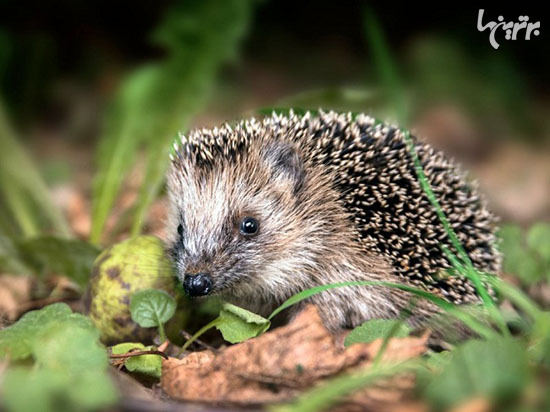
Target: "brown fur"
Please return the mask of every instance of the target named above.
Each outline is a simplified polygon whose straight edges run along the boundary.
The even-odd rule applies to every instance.
[[[183,145],[176,150],[168,177],[168,188],[171,210],[168,226],[169,242],[178,273],[182,280],[185,273],[209,272],[214,280],[213,293],[260,314],[267,315],[285,300],[303,290],[318,285],[359,280],[381,280],[403,284],[404,276],[396,270],[395,263],[390,257],[368,247],[357,223],[357,215],[345,204],[342,186],[337,184],[342,172],[327,167],[323,160],[323,142],[307,135],[312,128],[295,126],[309,120],[301,118],[288,119],[274,116],[269,124],[252,121],[239,124],[235,130],[226,125],[220,129],[195,131],[182,140]],[[331,331],[344,327],[354,327],[371,318],[395,318],[409,304],[410,295],[397,289],[371,286],[334,288],[310,298],[319,307],[322,318]],[[254,216],[260,223],[259,233],[251,239],[239,235],[239,223],[244,216]],[[419,300],[409,321],[417,325],[435,312],[433,305]],[[332,113],[327,113],[328,119],[343,119]],[[179,237],[176,228],[182,224],[183,236]]]

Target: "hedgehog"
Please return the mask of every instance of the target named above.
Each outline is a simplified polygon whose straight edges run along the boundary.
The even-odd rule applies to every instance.
[[[175,144],[166,178],[170,210],[167,222],[167,242],[178,280],[191,297],[216,295],[230,302],[265,316],[294,294],[314,286],[350,281],[384,281],[419,287],[456,304],[474,304],[480,301],[474,286],[466,278],[448,273],[451,266],[442,249],[442,245],[457,253],[418,179],[412,156],[401,128],[380,122],[365,114],[339,113],[321,110],[317,112],[274,114],[260,119],[251,118],[230,126],[192,131]],[[471,181],[459,165],[431,146],[411,136],[425,174],[442,209],[476,269],[496,275],[500,270],[500,257],[495,247],[495,217],[490,211],[475,182]],[[374,318],[398,318],[411,302],[410,294],[397,288],[369,285],[334,288],[310,297],[308,301],[316,305],[327,328],[333,332],[354,327]],[[439,310],[432,303],[417,301],[407,321],[413,325],[422,325]],[[291,317],[303,306],[295,305],[286,314]]]

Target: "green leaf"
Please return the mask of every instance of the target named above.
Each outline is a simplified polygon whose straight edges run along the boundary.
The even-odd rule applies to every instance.
[[[220,313],[222,315],[226,314],[230,314],[236,316],[242,320],[248,323],[262,324],[264,325],[268,323],[268,320],[263,317],[245,309],[235,305],[228,303],[224,303],[221,308]]]
[[[215,327],[221,332],[224,339],[231,343],[239,343],[259,335],[266,331],[271,325],[270,321],[254,313],[240,307],[224,302],[219,312],[219,316],[198,330],[181,348],[180,353],[186,350],[190,344],[208,330]]]
[[[99,344],[99,334],[89,319],[82,315],[71,312],[66,304],[54,304],[37,311],[30,312],[23,316],[20,321],[0,332],[0,347],[3,353],[9,355],[11,359],[21,359],[31,355],[36,363],[31,367],[10,367],[5,373],[3,385],[4,402],[8,410],[25,412],[30,410],[49,411],[71,411],[75,410],[90,411],[104,408],[114,403],[117,397],[115,389],[106,372],[108,367],[108,358],[104,347]]]
[[[3,388],[4,395],[3,400],[7,410],[14,412],[27,412],[31,411],[50,412],[92,411],[101,410],[115,403],[117,394],[108,376],[103,372],[96,371],[84,372],[76,377],[58,370],[40,369],[36,370],[22,367],[16,367],[7,369],[4,377]]]
[[[165,323],[174,315],[176,307],[176,302],[169,294],[164,291],[155,289],[146,289],[133,294],[130,300],[130,310],[132,319],[142,327],[158,327]]]
[[[434,375],[431,381],[426,388],[426,396],[436,408],[446,410],[468,399],[476,397],[483,397],[495,402],[504,402],[508,399],[514,399],[520,394],[529,378],[526,352],[520,343],[513,339],[500,337],[485,341],[473,340],[467,342],[456,348],[452,353],[450,361],[444,366],[442,372]]]
[[[152,354],[150,355],[143,355],[126,358],[124,365],[128,371],[142,374],[154,377],[155,378],[160,379],[162,372],[162,357],[159,355]],[[155,349],[151,346],[147,347],[140,343],[122,343],[112,347],[111,349],[113,354],[124,354],[129,352],[133,349],[146,350],[150,350]]]
[[[383,338],[389,335],[393,328],[397,328],[393,334],[393,337],[404,337],[408,336],[412,329],[400,320],[388,319],[372,319],[355,328],[349,333],[344,342],[345,346],[349,346],[355,343],[368,343],[380,338]]]
[[[216,324],[216,328],[220,330],[225,340],[231,343],[238,343],[257,336],[266,331],[270,326],[270,321],[256,314],[247,310],[231,304],[225,303],[220,311],[219,320]]]
[[[126,360],[125,365],[126,369],[131,372],[135,372],[151,376],[155,378],[160,379],[162,372],[162,358],[160,355],[152,354],[148,354],[135,357],[131,357]],[[153,347],[150,346],[145,348],[145,350],[151,350]]]
[[[134,349],[145,350],[145,346],[141,343],[137,342],[125,342],[112,346],[111,349],[112,354],[118,355],[127,353]]]
[[[36,335],[51,322],[56,321],[61,321],[69,317],[72,313],[70,307],[63,303],[57,303],[45,307],[40,310],[31,311],[22,316],[18,322],[0,331],[0,357],[8,356],[12,359],[23,359],[31,355],[32,342]]]
[[[64,303],[56,303],[37,310],[28,312],[16,323],[0,331],[0,357],[8,356],[12,359],[24,359],[31,355],[32,349],[41,333],[49,328],[53,324],[62,324],[68,327],[76,327],[90,331],[96,338],[99,336],[91,320],[87,317],[77,313],[72,313],[68,305]]]
[[[116,391],[105,370],[84,370],[77,374],[68,373],[66,370],[41,368],[35,369],[20,367],[16,367],[6,370],[3,386],[5,404],[8,410],[16,412],[38,411],[49,412],[72,411],[76,410],[93,411],[102,409],[115,403],[117,396]]]
[[[94,411],[107,409],[107,407],[115,404],[118,398],[117,392],[109,376],[105,371],[93,370],[85,371],[78,375],[73,376],[71,380],[64,390],[61,396],[65,395],[68,401],[68,405],[74,404],[76,407],[68,407],[67,411],[82,410]]]
[[[18,246],[20,253],[27,264],[31,266],[39,273],[54,273],[64,275],[72,279],[82,287],[86,286],[89,278],[94,261],[100,252],[98,248],[86,242],[75,239],[66,239],[53,236],[41,236],[21,242]]]
[[[7,410],[14,412],[26,412],[30,411],[53,412],[57,412],[59,407],[55,404],[56,396],[63,397],[63,391],[70,386],[70,381],[67,375],[58,371],[38,370],[34,371],[28,368],[22,367],[14,367],[7,370],[5,374],[3,385],[3,402]]]
[[[34,338],[31,345],[33,357],[39,366],[52,370],[58,369],[67,373],[79,374],[91,370],[105,370],[108,364],[108,359],[106,351],[99,343],[99,335],[96,329],[88,327],[74,318],[69,317],[60,322],[49,322]]]
[[[180,352],[185,351],[191,343],[208,330],[215,326],[221,332],[224,339],[231,343],[238,343],[257,336],[269,329],[271,322],[263,317],[240,307],[227,303],[223,303],[218,317],[197,331],[182,347]]]

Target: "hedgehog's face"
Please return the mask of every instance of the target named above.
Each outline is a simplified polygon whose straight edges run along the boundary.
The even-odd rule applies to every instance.
[[[176,161],[169,175],[169,194],[171,202],[171,214],[167,230],[171,239],[171,251],[175,264],[178,277],[189,295],[196,296],[218,294],[236,297],[253,296],[258,299],[266,298],[286,282],[299,287],[300,267],[307,259],[308,244],[313,238],[307,234],[315,229],[316,222],[310,227],[304,227],[304,208],[300,194],[306,181],[301,160],[297,154],[289,145],[276,143],[265,147],[261,153],[250,153],[238,161],[223,161],[207,167],[198,167],[181,159]]]

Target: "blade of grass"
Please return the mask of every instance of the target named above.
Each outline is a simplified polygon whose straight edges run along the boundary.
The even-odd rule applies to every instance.
[[[168,165],[169,141],[167,147],[159,147],[151,149],[148,154],[145,176],[140,189],[137,200],[135,204],[133,216],[133,222],[131,228],[131,237],[137,236],[140,234],[143,227],[146,215],[150,206],[158,195],[162,187],[163,178]]]
[[[430,203],[434,209],[452,244],[459,254],[463,263],[454,268],[471,280],[485,305],[503,333],[509,333],[502,316],[479,276],[443,211],[438,200],[433,192],[423,169],[414,143],[407,129],[402,129],[404,139],[409,149],[420,184]],[[401,124],[407,124],[408,116],[403,90],[397,70],[385,41],[382,31],[371,9],[366,7],[365,14],[367,40],[372,50],[374,63],[378,70],[379,76],[395,107]],[[455,262],[460,261],[455,258]]]
[[[390,287],[399,289],[428,300],[440,307],[447,313],[459,320],[472,330],[487,339],[494,336],[495,332],[489,327],[481,323],[473,316],[458,306],[421,289],[415,288],[407,285],[381,281],[351,281],[349,282],[344,282],[319,286],[305,290],[295,295],[288,299],[276,309],[271,314],[268,318],[270,320],[283,310],[314,295],[330,289],[348,286],[371,286]]]
[[[518,288],[498,278],[488,274],[484,279],[493,286],[496,291],[504,296],[514,303],[530,317],[534,319],[541,314],[542,311],[532,299],[525,294]]]
[[[378,366],[388,346],[390,339],[393,338],[398,331],[409,316],[416,305],[416,300],[412,299],[409,303],[407,307],[400,312],[400,316],[389,331],[384,337],[381,345],[373,360],[373,367]]]
[[[466,266],[456,258],[445,245],[441,245],[442,248],[447,257],[457,271],[462,275],[473,282],[476,289],[480,295],[484,304],[492,318],[497,324],[502,333],[507,336],[510,336],[510,332],[507,326],[502,313],[497,307],[482,281],[481,276],[473,266]]]
[[[0,272],[23,274],[27,274],[31,273],[31,270],[23,260],[20,255],[15,245],[12,240],[7,236],[5,236],[0,233]]]
[[[221,321],[222,320],[218,317],[213,320],[201,328],[184,343],[177,355],[178,358],[198,337],[199,337],[207,331],[217,326]]]
[[[142,107],[156,79],[159,75],[158,70],[151,66],[146,66],[137,70],[126,79],[121,87],[118,95],[109,110],[104,131],[98,148],[97,157],[98,169],[94,180],[92,214],[92,225],[90,237],[90,241],[96,245],[100,242],[103,228],[123,180],[125,174],[131,166],[136,154],[142,135],[139,129],[145,121],[142,117]]]
[[[0,183],[2,187],[3,197],[13,216],[21,232],[24,237],[33,237],[39,234],[38,222],[36,218],[36,213],[33,213],[29,200],[22,191],[20,187],[14,181],[3,173],[0,176]]]
[[[192,116],[203,106],[221,64],[233,56],[249,22],[253,1],[232,1],[208,0],[199,2],[177,3],[167,11],[161,23],[153,34],[153,43],[166,51],[166,59],[137,70],[124,82],[116,105],[109,118],[110,127],[103,137],[98,159],[98,176],[94,190],[93,222],[91,240],[94,244],[99,242],[107,219],[125,175],[133,163],[140,146],[145,146],[147,157],[144,176],[135,206],[135,213],[131,231],[134,236],[140,233],[148,209],[161,190],[165,171],[168,165],[170,147],[178,131],[186,129]]]
[[[408,118],[403,89],[397,69],[391,56],[382,31],[371,9],[367,7],[364,14],[366,25],[366,29],[367,41],[372,50],[374,64],[381,82],[390,97],[395,108],[399,122],[405,126],[408,122]],[[414,162],[415,170],[422,188],[427,196],[450,239],[453,245],[460,254],[465,263],[471,262],[443,212],[438,201],[433,192],[424,172],[414,144],[407,129],[401,129]]]
[[[9,211],[7,207],[0,207],[0,234],[14,240],[20,237],[21,233],[18,224],[14,221],[13,217]],[[4,201],[2,196],[0,194],[0,205]]]
[[[0,172],[3,182],[0,191],[6,192],[3,196],[10,197],[12,215],[17,216],[18,222],[23,225],[22,229],[25,234],[33,234],[44,227],[36,212],[34,212],[31,205],[38,206],[41,212],[48,220],[56,232],[63,235],[69,236],[71,232],[63,215],[53,203],[48,189],[34,163],[18,141],[16,134],[10,124],[2,102],[0,100],[0,148]],[[4,181],[9,178],[8,184]]]
[[[329,380],[321,385],[307,391],[291,404],[272,407],[268,410],[275,412],[315,412],[324,410],[334,405],[345,396],[350,394],[357,390],[374,383],[382,379],[389,378],[399,373],[411,372],[417,370],[420,366],[420,360],[414,359],[396,364],[380,365],[376,367],[372,367],[365,371],[356,372],[352,374],[340,376]]]
[[[174,50],[174,57],[170,63],[163,78],[166,99],[160,107],[155,134],[158,138],[149,141],[149,153],[145,176],[137,202],[132,234],[136,235],[140,233],[147,210],[160,191],[168,164],[168,155],[175,137],[181,131],[186,129],[192,117],[204,106],[220,67],[224,62],[234,56],[241,40],[248,28],[253,2],[249,1],[232,0],[200,2],[198,7],[179,7],[168,22],[155,33],[158,42]],[[181,20],[188,19],[193,12],[196,27],[188,32],[181,31],[181,22],[177,20],[178,13]],[[198,37],[200,47],[196,47]]]
[[[397,67],[393,62],[381,28],[375,15],[370,7],[365,7],[364,11],[365,33],[368,43],[371,49],[374,65],[382,84],[395,108],[399,121],[403,124],[408,124],[408,111],[403,92],[404,89],[401,83]]]

